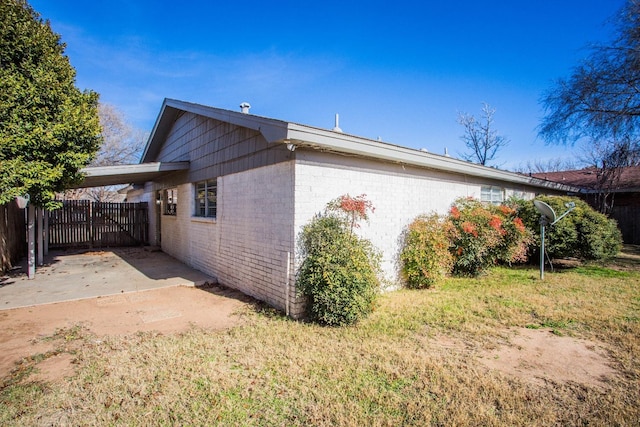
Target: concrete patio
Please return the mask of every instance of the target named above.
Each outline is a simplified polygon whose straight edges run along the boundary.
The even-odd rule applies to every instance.
[[[37,268],[35,278],[30,280],[26,276],[26,266],[0,277],[0,310],[44,304],[98,297],[180,285],[197,286],[206,282],[213,283],[215,279],[189,267],[163,252],[147,250],[140,247],[100,250],[83,250],[53,251],[46,257],[44,266]]]

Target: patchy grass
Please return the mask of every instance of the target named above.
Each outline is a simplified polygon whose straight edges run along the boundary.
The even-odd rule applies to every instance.
[[[54,385],[29,381],[29,371],[17,371],[0,385],[0,424],[5,425],[321,425],[419,425],[636,425],[640,415],[640,301],[640,272],[629,269],[622,271],[605,266],[588,266],[547,274],[545,281],[539,281],[537,270],[529,268],[497,268],[479,279],[450,279],[434,290],[402,290],[384,295],[379,308],[369,318],[352,327],[330,328],[290,320],[267,308],[245,313],[249,324],[229,330],[214,332],[194,328],[186,334],[165,336],[147,333],[126,337],[105,337],[98,341],[81,327],[58,332],[55,339],[74,342],[77,374]],[[539,386],[485,368],[477,361],[477,352],[508,340],[508,327],[551,328],[555,333],[603,342],[619,376],[609,381],[607,390],[576,383],[547,382]],[[449,347],[437,341],[443,337],[463,344]]]

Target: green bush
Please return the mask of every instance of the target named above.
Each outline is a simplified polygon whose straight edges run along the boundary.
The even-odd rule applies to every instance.
[[[405,232],[403,248],[400,255],[403,275],[408,286],[416,288],[429,288],[448,273],[464,276],[476,276],[482,273],[489,267],[499,263],[507,264],[526,261],[528,248],[533,236],[518,216],[515,207],[507,205],[494,206],[471,198],[463,198],[455,201],[446,217],[435,215],[417,217]]]
[[[327,325],[336,326],[352,324],[365,317],[374,309],[380,286],[378,277],[380,261],[380,256],[368,240],[359,237],[353,231],[353,215],[349,215],[337,214],[334,201],[329,205],[324,215],[318,215],[308,224],[304,226],[300,236],[300,254],[303,260],[297,275],[297,288],[299,293],[307,298],[306,312],[311,320]],[[352,204],[345,203],[344,206],[353,206],[361,212],[362,206],[356,203]]]
[[[403,276],[408,287],[413,288],[428,288],[436,284],[444,278],[446,274],[450,273],[453,265],[453,257],[449,250],[451,235],[453,231],[451,222],[435,214],[418,217],[410,224],[404,234],[404,243],[400,256]]]
[[[596,211],[585,202],[577,198],[565,196],[541,196],[536,199],[543,201],[551,206],[558,216],[567,210],[565,203],[572,202],[576,203],[576,208],[553,226],[547,227],[545,234],[545,249],[550,258],[562,258],[573,257],[585,260],[605,260],[614,257],[620,250],[622,246],[622,237],[615,221]],[[532,201],[519,201],[519,212],[528,228],[534,231],[534,239],[529,249],[529,254],[532,259],[539,258],[540,235],[539,214],[536,210]]]
[[[472,198],[463,198],[455,201],[449,213],[449,218],[455,230],[452,234],[451,248],[454,259],[453,274],[464,276],[476,276],[484,272],[488,268],[499,263],[506,263],[521,262],[527,259],[527,249],[531,238],[531,234],[517,215],[516,209],[506,205],[497,206],[484,203]]]

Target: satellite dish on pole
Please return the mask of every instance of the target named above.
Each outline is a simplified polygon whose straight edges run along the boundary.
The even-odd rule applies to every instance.
[[[537,211],[541,214],[540,219],[540,223],[541,229],[540,233],[541,237],[540,260],[540,279],[544,280],[544,267],[545,245],[545,230],[548,225],[553,225],[559,221],[575,208],[575,202],[569,202],[564,205],[569,209],[559,217],[557,217],[555,212],[551,206],[544,202],[539,200],[534,200],[534,205]]]
[[[534,200],[534,204],[536,208],[540,214],[546,217],[546,220],[550,223],[554,223],[552,222],[556,221],[556,216],[555,212],[551,206],[544,202],[539,200]]]

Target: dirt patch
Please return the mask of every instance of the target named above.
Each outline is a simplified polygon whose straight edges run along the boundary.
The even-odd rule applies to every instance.
[[[547,381],[562,382],[574,382],[589,386],[606,388],[608,383],[617,373],[611,366],[611,362],[605,354],[605,350],[601,344],[587,340],[555,335],[550,329],[527,329],[523,328],[517,330],[508,344],[498,346],[494,349],[485,351],[480,354],[480,360],[485,366],[533,383],[543,383]]]
[[[57,336],[55,340],[49,338],[61,333],[70,334],[80,325],[97,337],[108,335],[127,335],[141,331],[155,331],[166,334],[185,331],[193,325],[207,329],[223,329],[238,325],[242,322],[241,312],[254,301],[240,292],[217,286],[202,288],[178,286],[111,296],[0,311],[0,378],[4,377],[17,367],[17,363],[26,358],[49,353],[47,357],[37,364],[39,378],[51,381],[73,374],[72,364],[73,358],[67,351],[59,351],[60,342],[72,341],[73,337]]]

